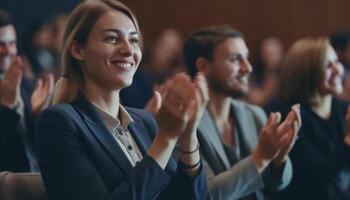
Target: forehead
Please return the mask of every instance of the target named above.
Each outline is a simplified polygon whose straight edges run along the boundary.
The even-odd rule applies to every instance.
[[[15,29],[13,25],[5,25],[7,26],[0,27],[0,41],[12,41],[16,40],[16,34]]]
[[[248,53],[248,49],[244,40],[242,39],[244,38],[237,37],[233,38],[233,37],[225,40],[221,43],[215,48],[215,54],[246,54]]]
[[[100,32],[106,29],[116,29],[126,33],[133,32],[137,31],[131,19],[123,13],[119,11],[115,10],[111,10],[102,15],[97,21],[94,26],[92,30],[92,32]]]

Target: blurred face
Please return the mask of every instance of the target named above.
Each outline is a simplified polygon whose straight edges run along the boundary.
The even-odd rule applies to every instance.
[[[49,24],[45,24],[35,33],[33,37],[32,42],[35,47],[42,48],[47,48],[51,47],[51,44],[53,40],[53,34],[51,26]]]
[[[233,97],[237,97],[245,95],[249,92],[249,86],[248,82],[249,76],[252,71],[252,67],[248,60],[248,54],[249,52],[245,42],[242,38],[229,38],[220,44],[215,48],[214,53],[213,61],[209,63],[210,66],[208,67],[209,71],[207,75],[209,86],[215,93],[221,94]]]
[[[86,45],[82,48],[83,56],[83,64],[82,69],[85,81],[89,81],[102,87],[110,90],[119,89],[128,86],[132,83],[133,76],[140,62],[142,55],[139,43],[139,34],[132,22],[126,15],[118,11],[108,11],[99,18],[89,34]]]
[[[261,45],[261,56],[266,68],[271,69],[275,69],[279,67],[282,61],[283,55],[283,48],[279,40],[272,38],[268,38],[263,41]]]
[[[0,73],[2,73],[6,71],[9,67],[12,61],[13,57],[17,55],[16,36],[16,34],[15,29],[13,25],[5,25],[7,26],[0,27]]]
[[[342,79],[344,73],[344,69],[342,64],[338,61],[338,58],[335,51],[334,50],[331,46],[328,46],[327,48],[325,64],[325,68],[323,84],[322,84],[320,89],[320,93],[324,95],[327,94],[338,95],[343,92]]]

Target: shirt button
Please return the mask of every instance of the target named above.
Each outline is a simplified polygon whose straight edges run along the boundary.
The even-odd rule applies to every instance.
[[[131,145],[128,145],[128,149],[130,152],[133,148]]]

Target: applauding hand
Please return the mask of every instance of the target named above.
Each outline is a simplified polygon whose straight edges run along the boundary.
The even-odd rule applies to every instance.
[[[15,57],[7,72],[5,74],[4,78],[1,83],[0,90],[1,97],[0,98],[0,104],[6,107],[11,109],[18,105],[21,100],[21,84],[23,73],[23,63],[21,58],[19,57]]]
[[[40,79],[37,80],[35,89],[31,96],[31,102],[32,110],[33,114],[37,114],[48,106],[53,92],[54,84],[54,79],[52,74],[47,74],[44,78],[44,80]]]

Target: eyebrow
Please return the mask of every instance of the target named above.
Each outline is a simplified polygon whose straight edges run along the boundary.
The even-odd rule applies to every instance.
[[[119,29],[118,29],[108,28],[110,29],[105,29],[101,31],[102,33],[107,32],[124,33]],[[133,31],[128,34],[130,35],[136,35],[139,33],[137,31]]]
[[[233,57],[239,58],[243,58],[245,54],[248,58],[249,56],[249,52],[246,53],[248,54],[236,53],[231,53],[230,56]]]

